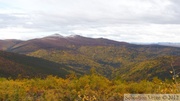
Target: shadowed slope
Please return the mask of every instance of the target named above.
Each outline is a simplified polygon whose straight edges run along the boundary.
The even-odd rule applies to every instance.
[[[6,52],[0,51],[0,76],[3,77],[10,77],[15,78],[19,76],[17,75],[21,75],[23,77],[44,77],[48,75],[54,75],[62,77],[64,77],[72,71],[77,72],[72,69],[64,65],[52,62],[38,58],[26,56],[25,55],[21,55],[13,53]]]

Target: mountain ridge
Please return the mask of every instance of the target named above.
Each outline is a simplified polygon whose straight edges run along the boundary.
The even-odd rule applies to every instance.
[[[179,59],[180,55],[180,48],[176,47],[172,47],[153,44],[147,45],[142,45],[132,44],[124,42],[120,42],[102,38],[90,38],[81,36],[65,37],[60,35],[56,34],[55,35],[43,37],[44,38],[39,38],[13,43],[12,47],[9,47],[4,44],[1,46],[6,47],[4,51],[12,52],[14,53],[23,54],[27,56],[35,57],[47,60],[51,62],[59,64],[63,64],[64,66],[72,68],[72,69],[85,74],[89,73],[91,68],[95,68],[98,73],[109,78],[110,79],[118,77],[116,76],[121,76],[122,79],[131,80],[136,80],[147,79],[152,80],[152,78],[157,76],[162,79],[168,78],[169,80],[171,77],[171,75],[166,75],[170,69],[170,64],[171,58]],[[163,60],[168,60],[165,67]],[[180,68],[180,65],[177,65],[176,68]]]
[[[56,35],[45,36],[47,37],[33,39],[25,41],[21,41],[18,43],[13,43],[9,46],[10,47],[6,46],[9,52],[15,52],[19,53],[19,50],[24,50],[20,52],[22,53],[27,53],[31,50],[35,51],[36,50],[39,48],[48,49],[52,48],[61,49],[69,49],[70,47],[77,46],[102,46],[119,45],[128,45],[129,43],[124,42],[120,42],[107,39],[101,38],[91,38],[85,37],[78,35],[66,37],[64,37],[58,34],[54,34]],[[1,50],[3,46],[0,46],[0,48]],[[7,50],[5,49],[4,49],[5,51]],[[3,44],[3,41],[2,42]]]
[[[136,44],[124,42],[122,42],[111,40],[104,38],[93,38],[85,37],[78,35],[63,36],[59,34],[54,34],[42,38],[38,38],[32,39],[26,41],[18,40],[12,40],[14,39],[8,40],[0,40],[0,50],[3,50],[13,52],[17,52],[18,54],[18,50],[23,50],[22,47],[27,46],[29,46],[25,48],[33,51],[38,49],[39,48],[44,48],[42,49],[50,48],[65,49],[69,49],[69,47],[78,46],[111,46],[128,46],[132,47],[151,46],[160,46],[171,47],[167,45],[153,44]],[[28,50],[24,50],[24,53],[29,52]],[[21,53],[23,53],[22,51]],[[7,45],[8,44],[10,45]]]

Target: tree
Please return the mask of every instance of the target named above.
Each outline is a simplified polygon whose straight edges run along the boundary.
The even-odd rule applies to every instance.
[[[176,73],[176,69],[174,67],[174,59],[175,58],[171,57],[171,61],[170,65],[172,69],[173,70],[169,72],[172,74],[172,78],[174,81],[176,85],[178,92],[180,92],[180,88],[178,84],[177,79],[179,76],[180,72]]]

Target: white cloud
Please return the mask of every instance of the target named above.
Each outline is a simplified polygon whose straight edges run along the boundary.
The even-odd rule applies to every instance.
[[[6,33],[6,36],[0,37],[0,39],[5,38],[22,38],[26,37],[39,36],[56,32],[61,33],[64,35],[77,34],[93,37],[104,37],[113,39],[121,41],[138,42],[154,42],[160,41],[179,42],[180,37],[179,32],[180,34],[180,9],[179,11],[180,3],[178,0],[110,0],[112,1],[106,0],[0,0],[0,29],[1,33]],[[18,33],[14,36],[12,36],[11,33]]]
[[[104,36],[104,37],[112,39],[121,41],[136,42],[179,42],[180,36],[180,25],[172,24],[160,25],[162,24],[121,24],[119,25],[113,25],[106,27],[87,28],[84,28],[84,27],[73,30],[72,32],[78,34],[86,36],[97,37],[99,37]]]
[[[13,28],[9,27],[8,28],[0,29],[1,34],[1,38],[11,37],[12,38],[20,38],[21,35],[18,34],[22,33],[27,32],[32,32],[32,30],[23,28],[21,27],[14,27],[16,28],[11,27]]]

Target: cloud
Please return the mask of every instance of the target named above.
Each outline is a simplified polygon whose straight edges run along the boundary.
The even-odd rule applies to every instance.
[[[103,37],[111,39],[120,41],[137,42],[160,42],[158,41],[165,42],[178,42],[180,38],[179,34],[180,32],[180,25],[172,24],[161,25],[159,24],[137,24],[123,24],[118,25],[113,25],[106,27],[87,28],[81,27],[83,28],[77,28],[71,32],[81,35],[86,36],[96,37],[95,38],[103,36]]]
[[[106,0],[51,0],[0,0],[0,29],[1,33],[19,33],[18,36],[29,37],[33,36],[37,36],[56,33],[60,33],[64,35],[77,34],[93,37],[105,37],[121,41],[138,42],[136,41],[145,42],[164,41],[179,42],[178,37],[179,39],[180,18],[180,12],[179,8],[180,2],[177,0],[110,0],[112,1]],[[25,28],[26,30],[21,31]],[[27,34],[29,33],[34,35]],[[8,34],[6,37],[8,38]]]

